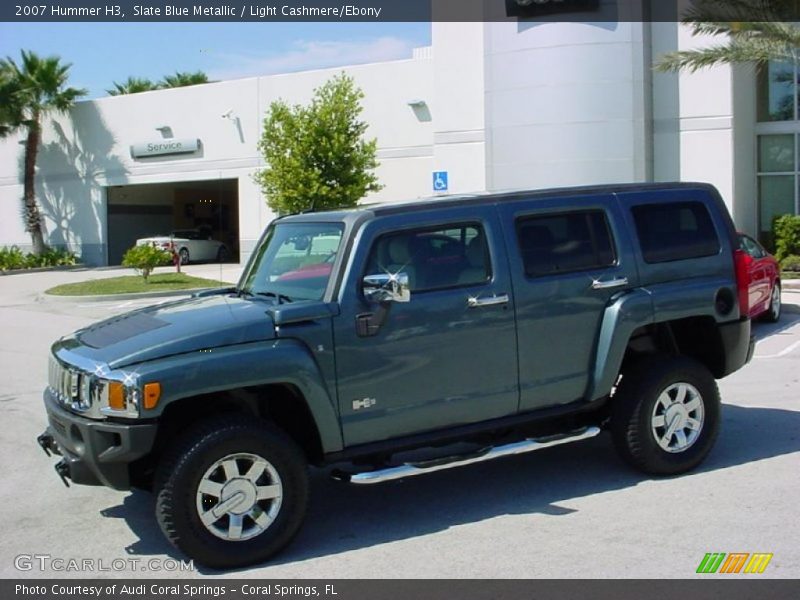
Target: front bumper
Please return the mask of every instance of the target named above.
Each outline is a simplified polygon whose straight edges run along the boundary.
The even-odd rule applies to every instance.
[[[48,389],[44,393],[44,401],[49,423],[47,430],[38,438],[38,442],[45,450],[60,454],[63,458],[55,468],[62,479],[69,478],[76,484],[93,485],[102,485],[119,490],[130,489],[129,464],[148,454],[152,448],[156,437],[157,425],[152,423],[140,424],[125,424],[93,420],[71,413],[59,405]]]

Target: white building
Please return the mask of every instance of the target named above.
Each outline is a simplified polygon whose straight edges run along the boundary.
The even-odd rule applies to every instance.
[[[650,65],[661,52],[706,43],[675,23],[561,23],[522,21],[515,23],[432,23],[432,47],[418,49],[409,60],[236,80],[80,102],[67,116],[56,116],[46,123],[38,162],[37,197],[46,219],[46,240],[53,246],[67,245],[91,264],[118,264],[123,251],[138,237],[206,224],[245,261],[264,227],[273,217],[251,175],[264,165],[256,148],[265,112],[273,99],[307,102],[314,88],[344,69],[365,92],[363,115],[379,145],[379,177],[385,188],[369,200],[399,200],[433,195],[434,172],[447,172],[447,193],[619,182],[690,180],[711,182],[720,189],[740,229],[755,233],[768,230],[773,214],[797,211],[798,161],[797,77],[771,78],[746,67],[719,67],[691,75],[655,75]],[[31,246],[21,218],[21,135],[0,143],[0,245]],[[133,156],[148,144],[170,144],[183,143],[185,153]]]

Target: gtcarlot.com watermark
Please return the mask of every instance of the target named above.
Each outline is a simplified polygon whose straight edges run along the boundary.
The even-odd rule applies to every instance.
[[[170,559],[160,559],[156,558],[142,559],[132,557],[108,559],[65,557],[54,556],[49,554],[19,554],[14,559],[14,567],[20,571],[63,572],[83,572],[87,573],[135,571],[158,572],[195,571],[192,559],[188,561]]]

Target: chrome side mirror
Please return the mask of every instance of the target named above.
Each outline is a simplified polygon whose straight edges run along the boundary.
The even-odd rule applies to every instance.
[[[363,280],[363,288],[365,297],[371,301],[381,303],[393,302],[406,303],[410,301],[410,296],[409,279],[407,273],[398,273],[394,274],[378,274],[365,276]]]

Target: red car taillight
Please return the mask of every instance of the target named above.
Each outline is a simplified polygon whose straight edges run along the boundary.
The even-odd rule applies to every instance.
[[[749,273],[748,256],[742,249],[736,249],[734,253],[735,271],[740,313],[743,317],[749,313],[749,295],[748,291],[749,285]]]

